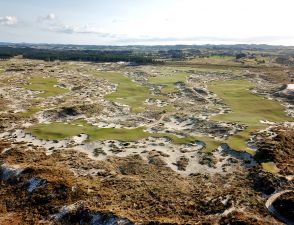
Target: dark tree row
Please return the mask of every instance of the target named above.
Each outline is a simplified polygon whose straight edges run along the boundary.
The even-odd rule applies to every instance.
[[[88,50],[60,50],[46,49],[24,48],[0,47],[0,59],[6,59],[11,58],[18,55],[21,55],[25,58],[30,59],[38,59],[48,61],[62,60],[79,61],[102,62],[117,62],[122,61],[135,63],[142,64],[146,64],[155,63],[155,61],[150,57],[143,54],[133,54],[132,51],[110,51]]]
[[[294,57],[288,56],[280,56],[276,58],[276,62],[279,64],[286,65],[294,65]]]

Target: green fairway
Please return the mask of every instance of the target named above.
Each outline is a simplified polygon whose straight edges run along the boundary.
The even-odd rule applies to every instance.
[[[293,119],[287,116],[284,111],[284,107],[277,102],[271,100],[265,99],[250,92],[250,88],[254,87],[254,84],[248,81],[242,80],[235,80],[233,81],[221,81],[213,82],[208,85],[208,89],[213,92],[219,97],[223,99],[224,103],[231,108],[232,112],[230,113],[217,115],[211,118],[212,120],[221,121],[232,122],[236,122],[247,125],[249,127],[247,129],[233,136],[228,139],[228,143],[230,147],[236,150],[245,150],[251,153],[253,153],[251,149],[248,148],[245,142],[249,137],[251,132],[266,127],[266,125],[259,122],[262,120],[267,120],[272,122],[276,122],[293,121]]]
[[[123,104],[129,105],[130,106],[132,111],[135,112],[140,112],[144,110],[144,101],[148,98],[149,98],[150,93],[148,88],[137,84],[133,82],[130,78],[126,77],[119,73],[109,72],[101,72],[95,74],[97,77],[105,79],[113,83],[118,85],[117,90],[117,91],[106,96],[107,99],[111,101],[116,102]]]
[[[149,134],[143,131],[143,128],[127,129],[105,128],[98,128],[87,123],[83,123],[79,122],[74,122],[69,124],[58,122],[53,123],[49,124],[42,124],[36,125],[26,130],[31,133],[40,139],[53,140],[61,140],[67,138],[84,133],[85,134],[89,135],[88,141],[103,140],[112,140],[131,141],[135,141],[143,138],[149,136]]]
[[[45,78],[37,76],[38,77],[34,77],[29,80],[30,84],[26,85],[23,85],[24,88],[29,90],[36,91],[40,91],[43,93],[37,94],[37,96],[42,97],[46,97],[55,96],[61,94],[67,93],[69,90],[62,88],[56,86],[58,83],[56,79],[54,78]]]
[[[171,93],[176,91],[176,86],[175,86],[177,82],[185,82],[186,80],[187,74],[175,74],[171,75],[160,75],[155,77],[151,77],[149,80],[149,83],[158,85],[162,85],[163,87],[161,91],[164,95],[165,94]]]
[[[197,141],[202,141],[206,143],[206,151],[211,151],[215,149],[220,143],[212,138],[204,137],[195,137],[189,136],[184,138],[180,138],[172,134],[158,133],[149,133],[144,131],[144,127],[135,128],[131,129],[115,128],[99,128],[87,123],[87,122],[82,120],[78,120],[71,123],[64,123],[58,122],[47,124],[38,124],[31,127],[26,130],[27,132],[40,139],[47,140],[60,140],[72,137],[83,133],[88,135],[89,137],[87,141],[106,140],[134,141],[137,141],[144,138],[152,136],[153,137],[164,137],[169,139],[175,144],[186,144]]]

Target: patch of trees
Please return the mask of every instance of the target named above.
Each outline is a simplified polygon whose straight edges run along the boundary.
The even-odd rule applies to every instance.
[[[238,53],[237,55],[236,53],[236,58],[237,60],[243,58],[245,58],[247,55],[244,53]]]
[[[1,54],[0,52],[0,60],[4,60],[9,59],[12,57],[10,54],[4,54],[6,53]]]
[[[131,51],[110,51],[88,50],[64,50],[46,49],[24,48],[0,47],[0,58],[3,57],[3,59],[11,58],[18,55],[22,55],[23,58],[32,59],[36,59],[48,61],[62,60],[79,61],[102,62],[117,62],[122,61],[136,63],[140,64],[144,64],[157,63],[154,59],[147,55],[143,54],[135,54]]]
[[[286,65],[294,65],[294,59],[292,57],[288,56],[280,56],[276,58],[276,62],[279,64]]]
[[[184,55],[182,50],[168,50],[167,52],[169,56],[173,59],[180,59],[184,58]]]

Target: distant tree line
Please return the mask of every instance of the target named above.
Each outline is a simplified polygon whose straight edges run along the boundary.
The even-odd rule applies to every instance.
[[[23,58],[32,59],[36,59],[48,61],[62,60],[77,61],[103,62],[120,62],[118,61],[130,62],[140,64],[152,64],[157,62],[153,58],[142,53],[140,54],[135,54],[131,51],[111,51],[89,50],[63,50],[47,49],[25,48],[0,47],[0,59],[8,59],[22,54]]]
[[[276,62],[279,64],[286,65],[294,65],[294,57],[288,56],[280,56],[276,58]]]

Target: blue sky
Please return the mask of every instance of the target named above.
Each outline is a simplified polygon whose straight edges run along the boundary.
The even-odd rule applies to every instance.
[[[294,5],[294,0],[191,0],[109,0],[105,1],[99,0],[52,0],[48,1],[34,0],[0,0],[0,41],[15,42],[47,43],[83,44],[112,45],[145,44],[151,45],[156,44],[226,44],[245,43],[294,45],[294,31],[293,27],[294,15],[293,11]]]

